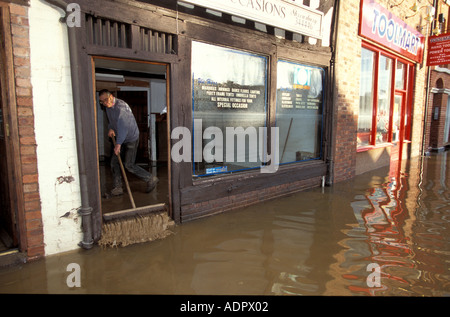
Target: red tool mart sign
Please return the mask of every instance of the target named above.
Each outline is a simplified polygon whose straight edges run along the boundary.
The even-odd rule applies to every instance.
[[[422,34],[389,11],[385,8],[381,6],[374,0],[361,0],[361,13],[360,28],[359,32],[360,36],[364,37],[396,52],[402,56],[410,59],[421,64],[423,57],[423,53],[425,38]]]
[[[441,35],[437,36],[433,36],[428,39],[428,49],[429,47],[428,53],[427,66],[434,66],[441,65],[450,64],[450,33]]]

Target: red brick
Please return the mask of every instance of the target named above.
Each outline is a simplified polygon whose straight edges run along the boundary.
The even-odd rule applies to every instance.
[[[20,116],[33,116],[33,109],[30,107],[18,107],[17,112],[19,117]]]
[[[13,52],[14,57],[29,57],[30,52],[29,49],[30,48],[20,47],[16,47],[18,46],[14,47]]]
[[[39,188],[37,183],[33,183],[31,184],[24,184],[23,187],[24,193],[29,193],[33,192],[38,191]]]
[[[20,126],[19,129],[19,135],[22,136],[33,136],[34,138],[34,127],[30,126]]]
[[[27,17],[15,15],[16,14],[12,14],[10,18],[11,24],[13,24],[23,26],[29,26],[29,21]]]
[[[25,174],[33,174],[38,172],[36,164],[22,164],[22,173]]]
[[[24,66],[28,67],[30,65],[30,61],[28,57],[25,57],[15,56],[13,62],[14,62],[14,66]],[[24,78],[24,80],[31,80],[28,78]],[[17,82],[17,77],[16,79],[16,84]]]
[[[23,125],[26,126],[34,126],[34,117],[19,117],[18,122],[19,120],[19,127]]]
[[[16,86],[26,88],[31,88],[31,82],[29,78],[16,78]],[[17,98],[27,98],[31,99],[31,97],[24,97],[20,96]],[[32,104],[31,102],[30,107]]]
[[[35,211],[40,210],[40,201],[38,200],[34,201],[25,201],[24,205],[24,209],[26,212],[26,219],[36,219],[34,218],[28,218],[29,211]]]
[[[28,175],[23,175],[22,179],[24,184],[33,183],[37,183],[38,181],[38,174],[32,174]]]
[[[15,15],[22,16],[26,17],[28,15],[28,11],[26,7],[18,5],[19,4],[11,4],[10,7],[10,11],[11,15]]]
[[[33,193],[28,193],[24,194],[24,197],[25,201],[31,201],[38,200],[40,199],[40,195],[39,192],[31,192]]]
[[[26,145],[35,145],[36,143],[35,137],[27,136],[23,136],[25,137],[20,137],[20,143]]]
[[[12,42],[14,47],[29,48],[30,46],[29,38],[22,38],[16,37],[12,39]]]
[[[32,91],[31,88],[24,88],[17,86],[16,87],[16,95],[19,96],[26,96],[24,97],[30,96],[32,95]]]
[[[30,145],[28,146],[21,146],[20,149],[20,153],[22,156],[27,155],[36,155],[36,146]]]
[[[29,31],[28,27],[15,24],[12,24],[11,27],[11,32],[14,38],[15,37],[20,37],[24,38],[28,37]]]
[[[15,67],[14,72],[15,72],[15,76],[21,78],[30,78],[31,73],[30,68],[31,67],[22,66],[24,67]]]

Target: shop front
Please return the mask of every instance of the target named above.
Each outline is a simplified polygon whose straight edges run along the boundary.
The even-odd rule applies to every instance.
[[[361,0],[359,34],[361,38],[361,58],[359,100],[359,109],[357,125],[357,141],[356,174],[364,172],[377,167],[388,165],[392,162],[398,162],[405,158],[410,157],[410,146],[412,139],[412,125],[416,71],[416,66],[422,64],[425,38],[421,33],[384,7],[373,1]],[[398,167],[398,163],[391,165]]]
[[[130,179],[130,184],[138,206],[163,206],[174,220],[179,223],[289,194],[323,184],[329,172],[328,163],[330,142],[331,102],[330,62],[332,57],[330,42],[332,31],[334,1],[320,1],[314,8],[289,1],[145,1],[116,2],[80,0],[79,4],[81,23],[79,27],[68,27],[74,101],[76,121],[78,144],[83,218],[90,227],[82,229],[95,240],[100,239],[102,222],[108,213],[129,208],[126,195],[120,198],[110,196],[111,178],[108,166],[111,153],[111,142],[106,133],[107,119],[98,101],[100,89],[108,89],[116,97],[128,102],[138,122],[141,138],[136,161],[160,179],[156,189],[147,195],[141,195],[142,189]],[[62,1],[47,1],[64,8]]]

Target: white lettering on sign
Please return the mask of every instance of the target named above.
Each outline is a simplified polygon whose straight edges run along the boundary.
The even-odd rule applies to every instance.
[[[420,39],[417,37],[405,27],[398,22],[391,18],[388,18],[385,14],[381,12],[376,9],[373,9],[373,18],[372,33],[377,35],[381,38],[386,38],[388,42],[390,42],[404,50],[408,51],[415,55],[417,54],[418,49],[420,46]]]
[[[185,2],[218,11],[237,16],[261,23],[320,39],[322,38],[322,31],[323,13],[319,11],[315,10],[288,0],[182,0]]]

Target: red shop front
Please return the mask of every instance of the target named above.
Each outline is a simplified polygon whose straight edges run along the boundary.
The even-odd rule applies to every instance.
[[[358,161],[367,161],[367,156],[375,154],[380,160],[379,165],[385,165],[408,156],[408,146],[411,142],[411,127],[413,108],[413,96],[415,72],[415,65],[422,63],[424,44],[425,39],[422,34],[388,10],[372,0],[361,0],[359,34],[362,38],[358,125],[357,136]]]

